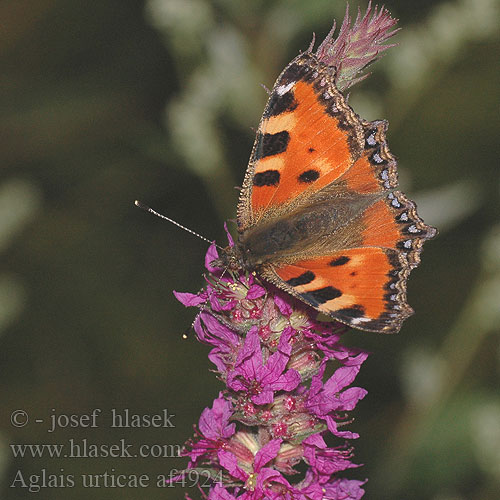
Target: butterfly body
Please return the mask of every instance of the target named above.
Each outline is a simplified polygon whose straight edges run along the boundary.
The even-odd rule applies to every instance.
[[[388,149],[386,138],[387,121],[368,122],[359,118],[335,86],[334,69],[325,65],[312,52],[306,52],[293,60],[278,77],[261,120],[240,197],[237,220],[239,233],[237,244],[224,250],[219,260],[225,267],[255,271],[263,278],[334,319],[363,330],[390,333],[398,331],[403,321],[413,312],[406,300],[406,283],[410,270],[417,266],[423,242],[437,233],[418,217],[414,203],[397,189],[396,161]]]

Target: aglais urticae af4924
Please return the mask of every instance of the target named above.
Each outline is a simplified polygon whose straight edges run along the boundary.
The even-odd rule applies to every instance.
[[[335,84],[331,69],[309,50],[295,58],[283,71],[275,83],[260,123],[241,192],[237,214],[239,238],[235,246],[226,247],[214,265],[235,270],[255,271],[259,276],[336,320],[358,329],[386,333],[398,332],[405,319],[413,313],[405,297],[409,272],[419,264],[423,243],[436,234],[436,230],[424,223],[417,213],[415,204],[398,189],[396,160],[389,150],[386,139],[387,121],[365,121],[354,112]]]

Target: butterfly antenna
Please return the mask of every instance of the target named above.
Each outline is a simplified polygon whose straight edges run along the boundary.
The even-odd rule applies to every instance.
[[[214,242],[196,232],[184,226],[172,219],[168,217],[157,212],[148,206],[137,200],[134,201],[135,205],[143,210],[159,217],[168,221],[178,227],[186,231],[211,244]],[[222,247],[216,244],[216,248],[222,249]]]

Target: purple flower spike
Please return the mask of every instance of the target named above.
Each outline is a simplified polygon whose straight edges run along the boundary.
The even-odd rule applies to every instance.
[[[335,81],[337,87],[341,92],[366,78],[370,75],[356,76],[369,65],[382,57],[384,51],[394,46],[394,44],[384,45],[383,42],[394,35],[400,29],[393,29],[398,20],[391,18],[389,13],[384,7],[372,9],[371,0],[363,17],[359,9],[354,25],[351,26],[351,20],[348,7],[339,33],[336,39],[333,37],[336,27],[334,23],[331,31],[316,52],[317,57],[326,64],[336,68]]]
[[[218,269],[216,275],[207,275],[207,289],[198,294],[176,293],[180,301],[187,306],[198,305],[200,312],[193,326],[199,340],[211,346],[209,357],[216,367],[219,378],[227,385],[210,408],[203,411],[194,437],[186,443],[185,455],[191,460],[186,470],[177,479],[188,473],[189,468],[202,468],[209,471],[215,482],[204,498],[258,500],[264,499],[315,500],[326,498],[358,498],[362,495],[361,482],[344,481],[337,476],[343,471],[357,466],[352,460],[352,447],[345,442],[358,436],[346,428],[346,416],[366,394],[366,390],[350,386],[368,354],[341,346],[340,339],[346,328],[335,323],[321,323],[309,318],[300,304],[293,298],[266,288],[251,275],[227,271],[223,277]],[[300,462],[307,464],[308,470],[305,479],[294,483],[290,481],[297,473]],[[329,378],[324,377],[326,366],[333,359],[339,365]],[[323,437],[330,430],[337,441],[334,447],[327,446]],[[211,262],[217,250],[211,246],[206,260]]]

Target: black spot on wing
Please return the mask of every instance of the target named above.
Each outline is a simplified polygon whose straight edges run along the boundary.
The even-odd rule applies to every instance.
[[[338,314],[349,318],[357,318],[365,316],[365,309],[360,305],[354,305],[354,306],[346,308],[341,309],[335,312]]]
[[[348,262],[350,261],[350,257],[345,256],[341,256],[341,257],[336,258],[329,262],[329,265],[332,266],[339,266],[344,265]]]
[[[292,63],[284,70],[279,80],[281,85],[285,85],[293,81],[303,80],[307,80],[309,75],[311,72],[308,66],[303,64]]]
[[[296,102],[294,94],[291,90],[280,96],[277,92],[273,92],[271,96],[267,107],[263,117],[268,118],[273,116],[277,116],[283,113],[293,111],[298,105],[297,100]]]
[[[258,187],[265,186],[277,186],[280,181],[280,175],[279,171],[275,170],[269,170],[255,174],[253,181],[253,185]]]
[[[342,292],[334,287],[330,286],[314,290],[301,294],[302,298],[314,306],[318,306],[327,302],[330,300],[340,297],[342,294]]]
[[[315,181],[320,177],[320,173],[316,170],[315,169],[311,169],[306,171],[305,171],[298,177],[298,181],[302,183],[307,183],[305,184],[311,183]]]
[[[267,134],[267,133],[262,136],[261,147],[261,153],[260,157],[262,158],[279,154],[285,152],[287,148],[290,138],[289,133],[285,130],[274,134]]]
[[[296,277],[290,279],[286,281],[286,283],[293,287],[297,287],[298,286],[307,284],[311,282],[315,279],[315,275],[312,271],[307,271],[302,274]]]

